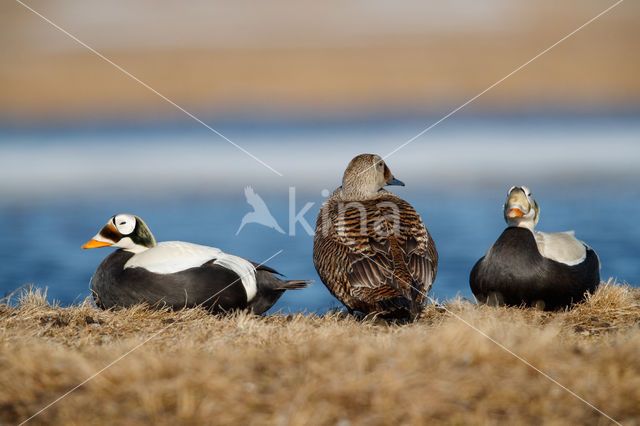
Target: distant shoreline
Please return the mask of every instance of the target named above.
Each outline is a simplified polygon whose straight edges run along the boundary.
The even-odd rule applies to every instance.
[[[204,107],[205,112],[196,116],[211,125],[242,129],[287,127],[292,128],[309,128],[325,126],[376,126],[394,123],[412,123],[426,124],[439,120],[451,111],[431,106],[407,105],[391,109],[364,106],[357,108],[309,112],[305,106],[294,108],[275,107],[268,110],[249,108],[242,110],[213,112]],[[201,125],[178,110],[157,114],[143,111],[133,115],[114,112],[98,114],[93,111],[88,111],[57,115],[14,115],[10,112],[0,110],[0,132],[26,132],[107,131],[111,130],[140,131],[156,130],[171,131],[199,130]],[[462,123],[485,122],[540,122],[598,120],[605,121],[610,119],[637,122],[640,116],[640,99],[638,102],[620,103],[608,105],[561,104],[547,105],[538,104],[476,108],[471,107],[458,112],[450,118]]]
[[[205,49],[122,51],[117,50],[102,52],[142,81],[195,115],[205,117],[250,114],[258,116],[298,115],[304,117],[359,116],[384,111],[410,113],[450,111],[478,94],[514,70],[540,50],[543,40],[527,41],[505,47],[503,39],[485,40],[479,45],[468,45],[465,38],[436,45],[428,44],[411,46],[314,49]],[[90,52],[81,50],[55,54],[38,54],[27,51],[19,56],[6,58],[0,71],[0,118],[4,121],[38,122],[129,118],[133,120],[170,119],[181,114],[175,107]],[[593,50],[562,50],[533,63],[507,79],[466,107],[465,111],[509,112],[551,108],[568,111],[612,110],[636,108],[640,102],[640,81],[637,77],[637,60],[629,55],[597,45]]]

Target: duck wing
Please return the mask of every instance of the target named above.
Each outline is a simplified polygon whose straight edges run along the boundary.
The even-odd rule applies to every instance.
[[[572,266],[582,263],[586,259],[587,253],[587,248],[586,244],[576,238],[573,231],[550,233],[535,231],[534,236],[538,250],[543,257],[553,260],[557,262]]]
[[[226,253],[217,248],[179,241],[159,242],[156,246],[135,255],[128,260],[124,266],[125,269],[139,267],[158,274],[169,274],[181,272],[191,268],[203,267],[208,263],[219,265],[232,271],[239,276],[250,300],[257,292],[255,269],[252,263],[243,258]]]
[[[361,220],[362,208],[358,207],[351,208],[347,205],[338,215],[336,226],[339,243],[347,247],[350,266],[347,270],[347,277],[354,295],[369,302],[377,302],[385,299],[401,297],[413,303],[422,304],[435,276],[437,265],[437,251],[420,217],[410,204],[395,196],[386,195],[373,200],[368,200],[360,203],[366,214],[366,223]]]
[[[180,272],[187,269],[200,266],[207,262],[224,256],[226,254],[222,250],[212,247],[178,241],[168,241],[158,243],[157,245],[140,253],[135,254],[123,267],[127,268],[140,267],[156,273],[165,274]]]

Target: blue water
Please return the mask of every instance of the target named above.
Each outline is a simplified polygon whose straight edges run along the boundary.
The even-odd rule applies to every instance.
[[[137,214],[147,222],[157,240],[180,240],[215,246],[261,263],[282,249],[281,253],[266,263],[293,279],[315,279],[311,288],[285,294],[272,310],[322,312],[339,305],[319,281],[312,262],[312,238],[298,222],[293,236],[289,231],[290,187],[296,188],[294,211],[298,212],[306,203],[314,203],[304,217],[313,227],[322,200],[321,190],[337,187],[342,170],[354,153],[375,151],[384,154],[421,128],[417,122],[376,124],[374,133],[361,125],[319,126],[297,128],[258,126],[248,131],[236,129],[234,137],[272,161],[285,176],[277,176],[214,137],[189,128],[166,130],[120,130],[105,136],[103,131],[57,130],[1,133],[0,153],[0,295],[6,295],[26,282],[48,289],[48,297],[66,305],[83,301],[89,294],[89,278],[110,249],[80,250],[80,246],[94,235],[114,213],[127,212]],[[457,296],[471,297],[467,277],[472,266],[504,229],[501,208],[507,188],[515,184],[529,185],[541,207],[540,231],[572,230],[598,252],[602,263],[601,277],[640,285],[640,228],[637,224],[640,195],[637,170],[640,127],[636,121],[625,120],[614,124],[590,120],[519,123],[498,120],[453,126],[395,154],[387,162],[396,176],[408,185],[392,189],[415,206],[433,236],[440,255],[439,271],[431,296],[442,301]],[[235,236],[243,215],[251,210],[242,191],[249,183],[262,196],[286,234],[251,223]],[[343,146],[329,155],[320,155],[321,148]],[[597,143],[600,131],[609,138]],[[578,149],[584,139],[584,152]]]

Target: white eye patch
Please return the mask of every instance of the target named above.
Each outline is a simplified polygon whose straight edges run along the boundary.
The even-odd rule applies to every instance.
[[[136,220],[133,215],[125,214],[119,214],[114,217],[113,221],[116,228],[122,235],[126,235],[130,234],[134,231],[136,224]]]

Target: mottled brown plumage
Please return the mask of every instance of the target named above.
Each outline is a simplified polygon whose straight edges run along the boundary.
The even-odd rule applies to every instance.
[[[362,154],[352,159],[345,172],[342,183],[324,203],[318,215],[314,240],[314,263],[320,277],[331,293],[350,309],[367,313],[378,313],[388,317],[414,317],[423,306],[436,275],[438,256],[434,243],[418,214],[410,204],[388,191],[381,188],[386,185],[404,185],[394,178],[389,169],[379,156],[371,154]]]

